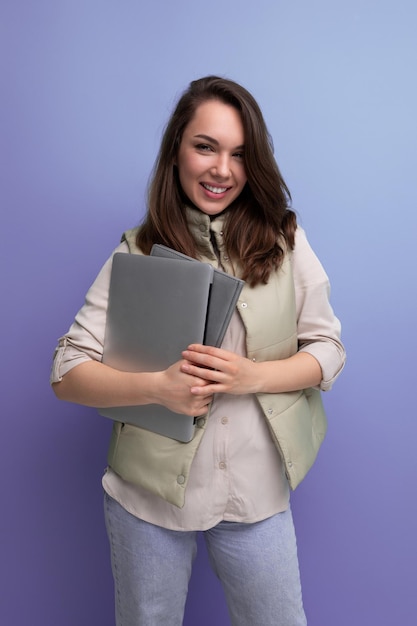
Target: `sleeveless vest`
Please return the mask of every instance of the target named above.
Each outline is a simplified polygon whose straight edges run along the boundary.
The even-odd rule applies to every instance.
[[[114,423],[108,456],[108,463],[124,480],[140,485],[178,507],[184,506],[185,492],[192,462],[205,431],[206,418],[198,418],[196,422],[195,435],[190,443],[182,443],[127,424]],[[267,284],[254,287],[244,286],[237,307],[246,331],[247,357],[256,361],[276,360],[290,357],[297,352],[298,346],[294,287],[290,257],[287,253],[282,265],[270,278]],[[274,442],[283,460],[290,487],[294,490],[305,476],[313,464],[326,432],[327,424],[320,391],[314,388],[304,390],[272,394],[261,393],[256,395],[268,424]],[[222,217],[211,222],[207,215],[187,207],[188,224],[202,252],[202,261],[217,265],[217,259],[211,241],[211,236],[215,239],[224,269],[229,273],[239,275],[239,269],[233,266],[225,253],[222,238]],[[123,234],[131,253],[141,254],[135,243],[137,228]]]

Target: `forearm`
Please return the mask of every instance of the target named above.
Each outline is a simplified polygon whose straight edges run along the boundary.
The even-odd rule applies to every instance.
[[[174,412],[197,416],[205,414],[212,399],[212,392],[208,389],[206,380],[185,374],[180,370],[181,362],[177,362],[164,371],[141,373],[123,372],[109,367],[97,361],[92,360],[79,364],[65,374],[60,382],[53,383],[53,390],[59,399],[89,406],[101,408],[153,404],[160,404]],[[201,392],[196,396],[190,391],[194,385],[199,386]]]
[[[54,392],[59,399],[89,406],[98,407],[125,406],[147,404],[155,402],[155,384],[158,373],[136,373],[124,372],[111,368],[100,362],[91,360],[76,366],[63,376],[62,380],[52,385]]]
[[[310,354],[306,352],[299,352],[286,359],[272,361],[258,362],[225,350],[199,344],[194,344],[182,353],[186,361],[182,366],[182,371],[209,381],[207,390],[213,393],[243,394],[250,393],[279,393],[298,390],[319,385],[322,378],[322,372],[319,362]],[[192,387],[192,393],[200,394],[201,390],[197,387]]]
[[[275,361],[254,363],[253,374],[254,372],[254,384],[256,388],[255,392],[260,393],[280,393],[290,391],[294,391],[320,385],[322,378],[322,372],[319,362],[310,354],[306,352],[300,352],[288,358]]]

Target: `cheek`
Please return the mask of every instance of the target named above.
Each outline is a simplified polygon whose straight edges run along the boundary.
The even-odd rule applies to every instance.
[[[178,168],[180,180],[184,183],[190,182],[190,181],[196,174],[197,169],[193,160],[185,157],[183,157],[178,164]]]
[[[247,177],[245,172],[243,170],[239,178],[239,181],[242,191],[247,182]]]

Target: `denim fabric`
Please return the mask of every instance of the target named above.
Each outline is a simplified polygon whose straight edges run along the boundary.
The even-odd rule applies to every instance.
[[[230,615],[232,626],[306,626],[306,621],[302,601],[295,535],[291,511],[287,511],[253,524],[222,522],[213,528],[203,532],[213,570],[222,582]],[[196,552],[196,532],[171,531],[145,522],[130,514],[105,493],[105,519],[111,550],[111,558],[115,589],[116,626],[182,626],[189,579]]]

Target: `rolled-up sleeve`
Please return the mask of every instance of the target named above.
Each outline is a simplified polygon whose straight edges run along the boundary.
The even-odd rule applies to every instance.
[[[101,361],[103,352],[104,339],[110,280],[113,255],[117,252],[128,252],[127,244],[124,242],[116,248],[111,256],[104,265],[86,295],[84,304],[77,314],[73,323],[66,334],[60,338],[54,353],[50,379],[51,383],[61,382],[63,376],[74,367],[86,361],[93,360]]]
[[[341,325],[339,319],[335,316],[330,301],[330,285],[328,277],[322,265],[309,244],[303,229],[298,227],[296,232],[295,245],[292,255],[292,263],[295,287],[299,351],[307,352],[316,358],[322,369],[322,381],[319,387],[324,391],[329,390],[344,367],[346,357],[345,350],[341,340]]]

